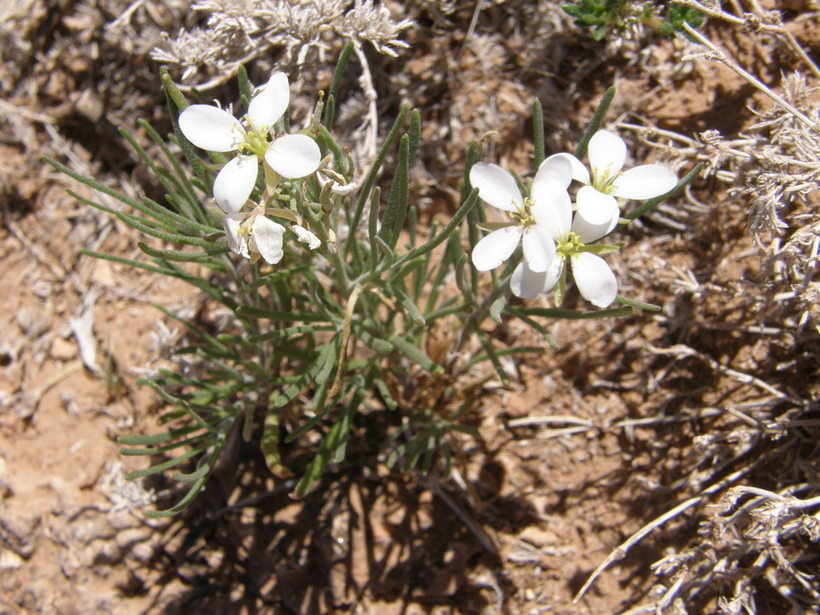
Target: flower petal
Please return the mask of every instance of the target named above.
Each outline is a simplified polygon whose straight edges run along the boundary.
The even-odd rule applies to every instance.
[[[251,248],[258,252],[264,260],[271,264],[276,264],[283,258],[283,234],[285,230],[283,226],[267,218],[263,215],[256,215],[252,225]]]
[[[213,189],[215,201],[220,208],[227,213],[234,213],[239,211],[248,199],[255,185],[258,173],[258,159],[254,156],[239,155],[228,162],[220,171],[214,181]]]
[[[587,221],[579,214],[574,217],[571,230],[577,235],[582,243],[587,244],[596,242],[611,232],[618,225],[619,217],[615,217],[611,220],[607,222],[597,224],[593,224]]]
[[[596,181],[609,177],[613,177],[620,171],[624,164],[626,156],[626,144],[618,135],[606,130],[599,130],[591,137],[588,147],[588,154],[594,177]]]
[[[534,299],[539,293],[547,292],[553,288],[560,277],[564,264],[563,258],[555,258],[547,271],[538,273],[531,270],[526,263],[522,263],[517,266],[512,275],[510,281],[510,287],[514,295],[524,299]]]
[[[276,139],[270,144],[265,154],[265,159],[272,169],[283,177],[290,179],[301,178],[310,175],[317,170],[321,162],[321,152],[315,141],[307,135],[301,134],[283,135]]]
[[[282,116],[289,105],[289,85],[287,75],[281,71],[272,75],[266,85],[251,100],[248,107],[248,116],[253,127],[257,132],[266,133]]]
[[[548,229],[552,238],[557,242],[565,237],[570,230],[572,215],[572,206],[570,197],[565,187],[560,183],[554,181],[544,180],[539,182],[533,182],[531,195],[533,201],[531,212],[538,225]]]
[[[551,179],[563,183],[565,188],[569,187],[572,178],[584,184],[590,184],[590,179],[589,172],[582,162],[574,155],[567,153],[559,153],[550,156],[543,161],[536,174],[533,184],[535,184],[543,173],[545,179]],[[569,174],[567,174],[566,168],[566,164],[569,164]]]
[[[671,190],[677,184],[678,178],[671,169],[659,164],[651,164],[631,168],[619,176],[612,184],[611,194],[624,198],[642,200],[657,197]]]
[[[608,264],[599,256],[587,252],[583,252],[571,257],[573,276],[580,293],[587,301],[600,308],[604,308],[611,304],[617,294],[617,282],[613,273]]]
[[[244,138],[244,131],[239,121],[226,111],[211,105],[196,104],[189,106],[183,110],[178,119],[180,129],[186,138],[194,145],[205,150],[215,152],[226,152],[236,150]]]
[[[246,236],[240,232],[241,222],[242,217],[237,214],[228,214],[222,218],[222,225],[226,233],[226,237],[229,247],[233,252],[241,255],[246,258],[250,257],[246,240]]]
[[[522,238],[522,244],[524,259],[531,270],[535,272],[543,272],[547,270],[555,256],[555,244],[552,237],[550,229],[536,224],[530,226],[524,230]]]
[[[474,247],[472,253],[472,262],[478,271],[489,271],[499,266],[510,257],[516,248],[524,230],[517,226],[511,226],[499,229],[482,238]]]
[[[299,242],[307,244],[309,250],[313,250],[317,248],[321,245],[321,242],[317,236],[310,231],[299,225],[294,224],[290,227],[297,236]]]
[[[583,186],[576,195],[577,215],[582,217],[588,223],[595,226],[603,225],[608,227],[612,223],[613,219],[617,222],[620,215],[620,210],[617,201],[613,196],[605,194],[589,186]]]
[[[508,172],[495,164],[479,162],[473,165],[470,171],[469,178],[472,186],[479,189],[479,196],[485,203],[504,211],[515,211],[523,207],[523,198],[513,176]]]

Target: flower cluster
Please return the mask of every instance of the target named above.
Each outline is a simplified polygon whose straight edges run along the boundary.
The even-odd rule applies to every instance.
[[[240,121],[227,111],[216,106],[200,104],[190,105],[179,115],[179,127],[186,138],[194,145],[208,151],[222,153],[237,152],[236,156],[224,165],[214,180],[213,193],[215,202],[225,214],[222,221],[230,247],[234,252],[252,260],[260,257],[273,265],[282,259],[284,226],[266,217],[265,200],[274,197],[280,178],[295,179],[307,177],[320,167],[321,153],[315,141],[306,134],[275,134],[276,127],[288,107],[290,96],[288,78],[281,72],[272,75],[267,83],[250,100],[246,116]],[[260,164],[264,171],[266,186],[260,204],[255,204],[249,214],[242,211],[256,186]],[[307,230],[295,224],[292,228],[300,241],[307,243],[311,250],[319,246],[319,239]]]
[[[569,268],[582,297],[597,307],[607,307],[617,296],[617,282],[611,269],[600,255],[618,248],[597,243],[617,226],[621,209],[616,197],[627,199],[649,199],[666,193],[676,185],[677,177],[669,168],[655,164],[638,166],[622,172],[626,156],[626,145],[620,137],[606,130],[598,130],[589,141],[589,157],[592,173],[573,154],[561,153],[549,157],[540,165],[532,182],[529,197],[523,197],[513,176],[495,164],[477,162],[470,171],[470,180],[484,202],[506,213],[509,221],[487,225],[491,232],[477,243],[472,252],[473,265],[482,272],[494,269],[510,258],[520,242],[524,259],[515,269],[510,280],[511,291],[518,297],[530,299],[556,288],[555,302],[560,305]],[[577,191],[574,207],[568,190],[573,180],[585,184]]]

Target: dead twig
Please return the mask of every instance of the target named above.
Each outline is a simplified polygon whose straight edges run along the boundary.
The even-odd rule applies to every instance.
[[[802,123],[812,129],[816,130],[820,127],[808,117],[769,88],[758,79],[743,68],[723,51],[703,35],[688,24],[684,22],[683,27],[687,32],[691,36],[701,44],[709,49],[713,53],[703,56],[709,60],[713,60],[722,63],[735,72],[773,101],[791,114]]]
[[[698,504],[748,473],[761,462],[758,461],[740,469],[702,491],[699,495],[689,498],[644,526],[613,550],[607,557],[593,572],[573,599],[573,603],[577,603],[582,598],[593,583],[611,564],[624,558],[630,549],[653,531],[687,510]]]

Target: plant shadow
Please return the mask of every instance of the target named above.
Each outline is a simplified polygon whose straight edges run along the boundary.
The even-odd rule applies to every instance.
[[[468,497],[450,481],[383,470],[377,475],[356,461],[329,468],[310,493],[299,499],[292,496],[296,480],[273,480],[255,443],[240,443],[232,454],[233,460],[216,473],[192,506],[163,529],[160,545],[139,574],[156,581],[132,579],[127,593],[150,593],[154,605],[148,611],[172,615],[188,613],[286,613],[303,614],[369,612],[372,607],[389,613],[425,612],[482,613],[493,601],[493,594],[475,571],[500,564],[492,544],[482,530],[482,512],[472,512]],[[528,505],[522,501],[508,504],[521,512]]]

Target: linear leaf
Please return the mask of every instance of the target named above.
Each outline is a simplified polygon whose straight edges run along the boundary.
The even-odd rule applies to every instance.
[[[443,368],[437,364],[425,353],[402,335],[394,335],[388,341],[396,347],[399,351],[424,370],[429,373],[434,374],[443,373]]]
[[[661,310],[660,306],[636,300],[630,299],[620,296],[616,297],[617,302],[637,309],[646,311],[657,312]]]
[[[616,88],[613,86],[606,90],[596,111],[577,147],[575,154],[580,160],[586,156],[589,142],[592,137],[600,128],[616,93]]]
[[[351,231],[350,235],[351,239],[346,244],[346,253],[352,247],[365,204],[370,195],[374,183],[380,169],[388,152],[398,135],[405,118],[410,109],[407,105],[402,105],[398,115],[390,131],[384,141],[368,174],[363,182],[353,217],[349,225]]]
[[[332,78],[330,87],[328,91],[328,103],[325,108],[324,126],[329,129],[333,126],[336,100],[338,102],[339,93],[344,73],[354,48],[354,42],[349,42],[342,51],[337,62]],[[331,104],[331,97],[333,102]]]
[[[325,315],[306,312],[285,312],[265,309],[249,306],[240,306],[237,310],[237,314],[241,316],[287,322],[329,322],[329,318]]]
[[[632,313],[632,308],[628,307],[612,308],[602,310],[587,312],[583,312],[565,309],[553,308],[520,308],[521,313],[531,316],[544,317],[560,319],[589,319],[624,316]]]
[[[336,357],[336,344],[332,341],[324,345],[320,350],[318,355],[315,360],[298,379],[298,381],[290,386],[282,392],[272,394],[270,404],[271,408],[280,408],[290,402],[315,381],[318,374],[323,371],[327,363],[333,363]]]
[[[135,471],[125,474],[124,478],[127,480],[132,480],[159,473],[184,462],[194,457],[203,451],[205,447],[199,447],[188,451],[174,458],[142,470]]]

